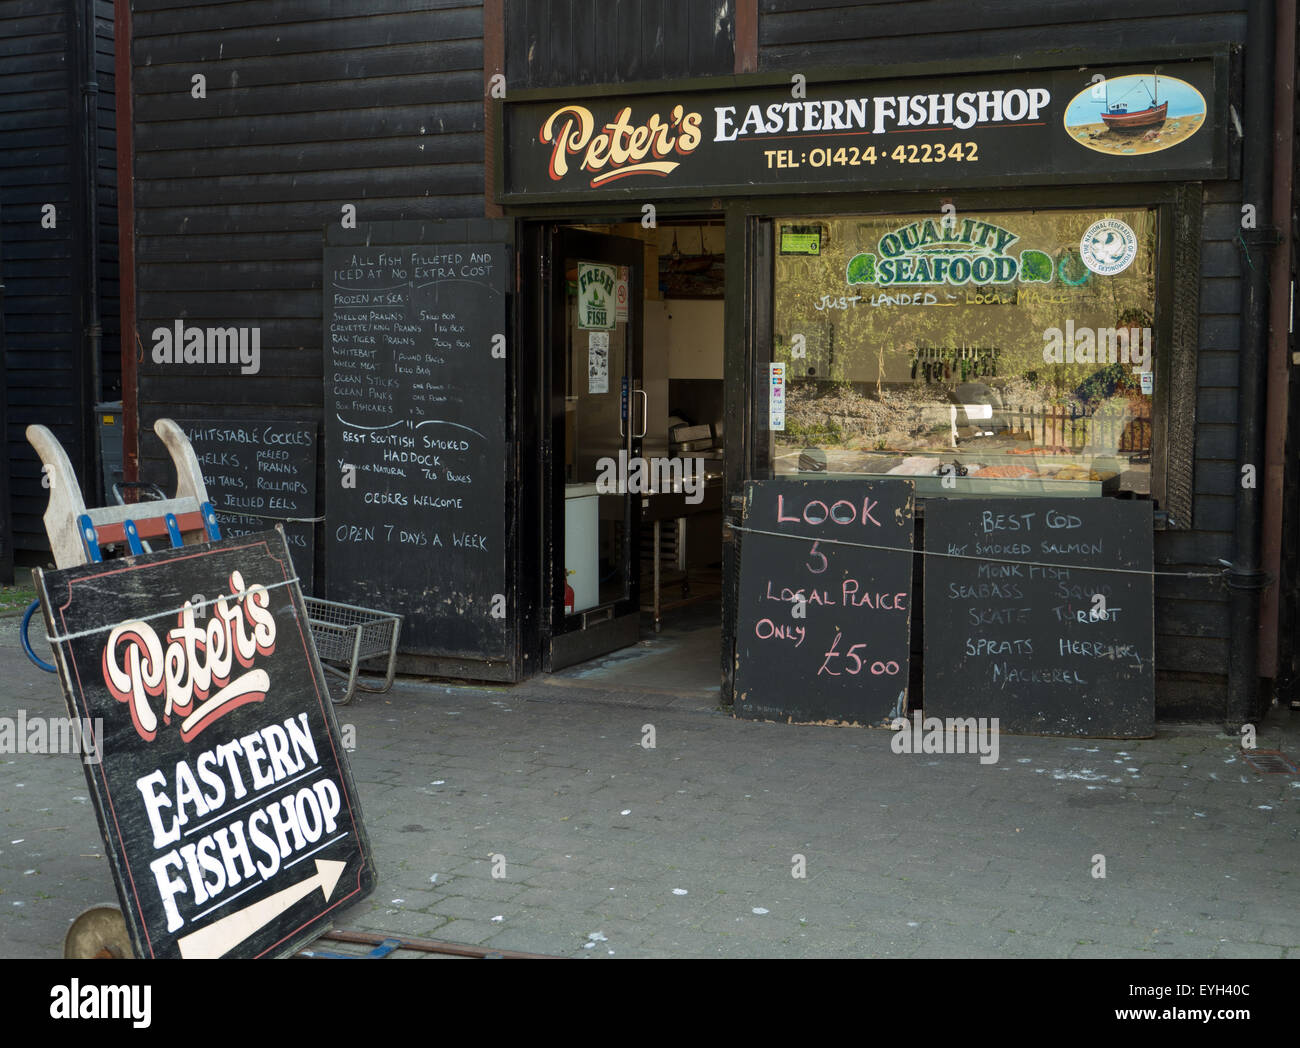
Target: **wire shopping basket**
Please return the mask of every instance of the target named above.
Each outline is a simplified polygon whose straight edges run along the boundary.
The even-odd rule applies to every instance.
[[[331,700],[340,706],[351,702],[357,689],[380,694],[391,688],[394,678],[399,637],[403,616],[386,612],[303,595],[313,639],[323,668],[335,681],[330,688]],[[361,664],[381,657],[388,657],[382,685],[368,684],[358,677]]]

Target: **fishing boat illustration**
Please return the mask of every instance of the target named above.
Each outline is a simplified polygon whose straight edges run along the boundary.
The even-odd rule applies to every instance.
[[[1115,157],[1128,156],[1139,157],[1183,144],[1204,127],[1207,117],[1205,97],[1194,85],[1155,67],[1151,72],[1104,77],[1099,74],[1069,101],[1062,116],[1064,130],[1078,146]]]
[[[1110,103],[1108,85],[1101,119],[1109,131],[1124,135],[1137,135],[1160,129],[1165,123],[1169,102],[1160,103],[1158,99],[1159,84],[1158,74],[1153,74],[1153,87],[1148,89],[1144,80],[1139,80],[1138,85],[1126,92],[1125,98],[1140,86],[1150,95],[1151,104],[1143,109],[1130,112],[1127,103],[1120,99],[1114,105]]]

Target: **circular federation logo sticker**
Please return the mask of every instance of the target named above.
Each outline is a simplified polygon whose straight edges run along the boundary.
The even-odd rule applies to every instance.
[[[1125,270],[1133,262],[1137,252],[1137,238],[1133,230],[1123,221],[1116,219],[1102,219],[1092,224],[1085,232],[1080,243],[1080,251],[1082,259],[1089,270],[1100,275],[1115,275]]]

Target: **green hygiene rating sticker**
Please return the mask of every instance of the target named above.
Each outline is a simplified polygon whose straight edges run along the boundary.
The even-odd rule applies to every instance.
[[[821,246],[821,228],[816,226],[782,226],[780,233],[780,254],[785,255],[819,255]]]

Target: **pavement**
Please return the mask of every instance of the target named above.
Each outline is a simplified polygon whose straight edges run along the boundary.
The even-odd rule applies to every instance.
[[[1155,739],[1125,742],[1001,736],[997,763],[981,763],[978,754],[895,754],[888,731],[760,723],[733,719],[706,689],[637,687],[632,674],[576,672],[509,686],[463,686],[402,679],[387,696],[365,696],[337,712],[356,743],[350,757],[379,871],[376,894],[340,915],[339,927],[588,959],[688,957],[1065,957],[1300,958],[1300,775],[1256,772],[1233,739],[1211,725],[1161,725]],[[0,754],[0,957],[60,957],[63,935],[77,913],[117,898],[79,759],[68,755]],[[17,619],[0,620],[0,717],[64,714],[58,680],[29,664],[17,643]],[[1276,710],[1259,729],[1258,747],[1300,756],[1300,715]]]

